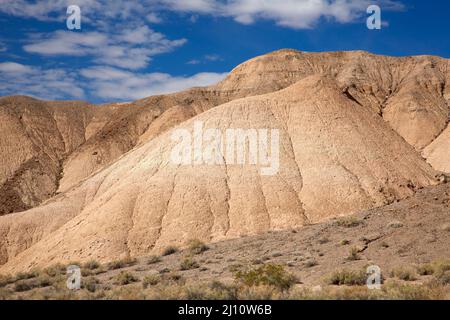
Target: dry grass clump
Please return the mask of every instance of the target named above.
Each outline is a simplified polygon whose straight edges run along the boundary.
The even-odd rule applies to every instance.
[[[404,268],[400,267],[402,268],[397,268],[391,271],[391,277],[394,277],[404,281],[413,281],[417,280],[417,275],[415,271],[415,270],[408,268]]]
[[[162,253],[162,256],[167,256],[177,253],[179,251],[177,247],[173,246],[169,246],[165,248]]]
[[[14,291],[18,292],[22,292],[32,290],[36,288],[41,288],[50,286],[53,284],[53,280],[47,275],[43,275],[36,277],[17,281],[14,285]]]
[[[107,269],[110,270],[122,269],[123,268],[132,266],[136,264],[137,262],[137,260],[133,258],[126,258],[124,259],[123,259],[111,262],[107,264]]]
[[[283,291],[287,290],[293,286],[298,280],[293,275],[289,273],[284,270],[283,266],[279,265],[271,264],[266,264],[254,269],[247,271],[238,271],[235,275],[235,279],[240,283],[244,285],[249,287],[260,286],[267,286],[276,288]]]
[[[161,258],[159,256],[153,255],[154,256],[150,256],[147,262],[148,265],[160,263],[158,262],[161,262]]]
[[[85,263],[84,263],[82,267],[89,270],[95,270],[100,268],[101,266],[101,264],[95,260],[91,260]]]
[[[208,250],[209,248],[208,246],[201,241],[197,239],[194,239],[189,242],[189,252],[192,254],[200,254]]]
[[[338,219],[335,223],[337,226],[342,227],[349,228],[356,227],[363,224],[363,221],[353,216],[349,216],[351,217],[343,217]]]
[[[83,278],[82,281],[81,287],[84,289],[88,290],[90,292],[96,292],[98,288],[100,283],[99,279],[98,279],[94,277],[89,277],[87,278]]]
[[[337,271],[330,275],[326,280],[327,283],[331,285],[339,285],[337,286],[345,285],[350,286],[361,285],[365,285],[367,281],[367,275],[365,270],[355,271],[345,269],[343,270]]]
[[[119,285],[127,285],[139,281],[139,279],[129,272],[121,271],[114,279],[114,284]]]
[[[13,276],[9,275],[0,275],[0,288],[2,288],[14,282],[15,282],[15,278]]]
[[[358,248],[354,247],[352,247],[349,252],[349,254],[347,258],[345,258],[349,261],[356,261],[361,259]]]
[[[199,268],[199,265],[197,261],[196,261],[190,257],[187,257],[181,262],[180,266],[180,270],[183,271],[195,269]]]
[[[145,276],[142,283],[144,288],[148,288],[150,286],[154,286],[161,282],[161,280],[162,280],[160,275],[155,274],[153,275],[149,275]]]

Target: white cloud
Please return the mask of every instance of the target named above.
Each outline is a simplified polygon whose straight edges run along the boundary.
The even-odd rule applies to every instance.
[[[112,67],[100,66],[87,68],[77,71],[69,71],[59,68],[51,69],[29,66],[13,62],[0,63],[0,95],[12,95],[17,94],[28,95],[43,99],[88,99],[106,101],[118,100],[126,101],[139,99],[153,95],[169,93],[181,91],[192,87],[207,86],[218,82],[225,77],[227,73],[200,73],[189,76],[174,76],[164,73],[137,73]]]
[[[140,73],[138,74],[110,67],[94,67],[84,69],[80,72],[81,76],[87,79],[91,87],[98,97],[107,100],[115,99],[122,100],[133,100],[154,95],[170,93],[181,91],[192,87],[203,86],[207,86],[218,82],[226,76],[226,73],[200,73],[190,76],[174,76],[164,73]]]
[[[228,17],[232,18],[239,23],[244,24],[251,24],[258,20],[270,20],[281,26],[297,29],[304,29],[311,28],[323,18],[336,21],[340,23],[347,23],[352,22],[364,15],[366,10],[369,5],[377,3],[385,10],[399,10],[403,9],[403,5],[397,0],[380,0],[376,1],[366,0],[229,0],[225,1],[213,0],[186,0],[182,1],[174,0],[160,0],[161,3],[171,10]]]
[[[135,28],[125,29],[118,33],[83,32],[59,31],[48,34],[31,36],[30,43],[24,46],[24,50],[30,53],[36,53],[44,55],[89,56],[96,63],[118,66],[129,69],[137,69],[147,67],[153,56],[171,51],[181,46],[186,43],[187,39],[170,40],[160,33],[154,31],[147,26],[142,25]]]
[[[272,21],[281,26],[297,29],[311,28],[319,22],[321,18],[329,19],[342,23],[349,23],[365,14],[366,8],[372,4],[379,4],[383,10],[401,10],[405,8],[400,0],[144,0],[140,1],[132,0],[42,0],[34,2],[23,0],[0,0],[0,12],[25,17],[32,17],[42,20],[59,19],[66,14],[66,6],[75,4],[80,6],[82,10],[82,21],[104,27],[112,20],[124,20],[136,22],[146,20],[152,23],[160,23],[158,12],[166,10],[196,14],[207,14],[232,18],[239,23],[250,24],[258,20],[267,20]]]
[[[40,98],[51,99],[63,99],[67,97],[78,99],[85,98],[85,90],[79,86],[78,78],[76,74],[62,69],[50,69],[48,70],[37,67],[29,66],[13,62],[0,63],[0,95],[10,95],[17,94],[28,95]]]

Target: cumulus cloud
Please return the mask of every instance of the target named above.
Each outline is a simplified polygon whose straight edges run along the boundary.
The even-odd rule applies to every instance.
[[[79,74],[90,82],[93,89],[98,97],[105,99],[134,100],[153,95],[171,93],[181,91],[193,87],[202,86],[206,86],[217,83],[225,77],[227,73],[200,73],[190,76],[174,76],[164,73],[143,73],[138,74],[110,67],[93,67],[84,69]]]
[[[242,24],[251,24],[259,20],[267,20],[274,21],[277,25],[297,29],[304,29],[311,28],[322,19],[326,19],[333,20],[340,23],[348,23],[357,19],[363,15],[370,4],[378,4],[385,10],[401,10],[405,7],[397,0],[380,0],[376,1],[370,0],[229,0],[225,1],[213,0],[186,0],[182,1],[174,0],[161,0],[160,2],[171,10],[183,12],[191,12],[229,17]]]
[[[157,12],[167,10],[181,12],[187,12],[195,14],[206,14],[233,18],[237,23],[250,24],[260,20],[274,21],[277,25],[297,29],[312,28],[321,18],[330,19],[342,23],[352,22],[364,14],[367,7],[372,4],[379,4],[383,10],[401,10],[405,8],[400,0],[145,0],[139,1],[131,0],[44,0],[33,2],[22,0],[0,0],[0,11],[9,14],[45,20],[65,15],[65,10],[68,5],[78,4],[82,9],[83,19],[89,23],[102,25],[102,21],[113,19],[122,19],[135,20],[141,17],[147,17],[147,21],[154,23],[161,22]]]
[[[107,101],[116,100],[125,101],[139,99],[153,95],[169,93],[181,91],[192,87],[207,86],[218,82],[225,77],[226,73],[200,73],[189,76],[174,76],[164,73],[136,73],[114,67],[102,66],[91,67],[76,71],[68,71],[60,68],[50,69],[25,65],[13,62],[0,63],[0,95],[10,95],[17,94],[28,95],[44,99],[87,99],[91,98],[100,101]]]
[[[81,33],[66,31],[58,31],[48,34],[34,36],[30,39],[30,43],[24,46],[24,50],[30,53],[35,53],[47,55],[88,56],[96,63],[118,66],[130,69],[137,69],[147,67],[153,56],[171,51],[186,43],[186,39],[169,40],[162,34],[154,31],[147,26],[143,25],[136,28],[130,29],[126,29],[118,33],[85,32]]]
[[[73,72],[58,68],[46,70],[39,67],[29,66],[13,62],[0,63],[0,95],[12,95],[17,94],[28,95],[40,98],[53,99],[62,99],[68,97],[77,99],[81,99],[85,97],[85,90],[79,86],[78,76]]]

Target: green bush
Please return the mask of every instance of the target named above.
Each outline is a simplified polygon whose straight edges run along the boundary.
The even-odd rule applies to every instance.
[[[265,264],[255,269],[247,271],[240,271],[235,274],[235,279],[239,282],[249,287],[256,286],[269,286],[274,287],[282,291],[287,290],[292,287],[296,283],[296,279],[293,275],[289,273],[284,270],[283,266],[279,265],[269,264]]]

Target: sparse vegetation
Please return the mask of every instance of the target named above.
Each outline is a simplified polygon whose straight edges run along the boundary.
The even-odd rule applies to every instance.
[[[352,286],[357,285],[365,285],[367,280],[367,276],[365,270],[355,271],[345,269],[340,271],[335,272],[327,279],[327,283],[333,285],[339,285],[337,286],[344,285]]]
[[[132,273],[128,272],[122,271],[115,277],[115,279],[114,283],[117,285],[126,285],[139,281]]]
[[[344,239],[340,242],[340,245],[345,246],[350,244],[350,240]]]
[[[16,281],[13,289],[17,292],[22,292],[31,290],[37,288],[41,288],[46,287],[52,285],[52,279],[47,275],[42,275],[40,276]]]
[[[178,248],[173,246],[169,246],[165,248],[162,253],[163,256],[168,256],[174,254],[178,252]]]
[[[123,259],[111,262],[107,264],[108,271],[109,270],[113,270],[120,269],[132,266],[136,264],[137,262],[137,260],[133,258],[126,258],[124,259]]]
[[[184,271],[194,269],[199,268],[199,264],[195,260],[190,257],[186,257],[181,263],[180,266],[180,270]]]
[[[151,265],[152,264],[156,264],[160,262],[161,262],[161,258],[158,256],[152,255],[154,256],[150,256],[147,262],[147,264]]]
[[[265,264],[255,269],[247,271],[240,271],[235,274],[235,278],[238,282],[250,287],[255,286],[259,286],[263,285],[267,286],[274,287],[280,290],[286,290],[290,288],[296,282],[296,278],[291,274],[284,270],[283,266],[279,265],[269,264]]]
[[[97,288],[100,283],[100,282],[97,278],[93,277],[82,278],[82,287],[90,292],[96,292]]]
[[[100,263],[94,260],[91,260],[89,261],[85,263],[84,263],[82,267],[89,270],[95,270],[101,267]]]
[[[189,241],[189,252],[192,254],[197,255],[195,254],[200,254],[208,250],[209,248],[208,246],[201,241],[197,239],[196,239]]]
[[[413,281],[417,280],[417,276],[416,272],[412,269],[408,268],[397,268],[391,271],[391,276],[399,279],[405,281]]]
[[[340,227],[341,227],[349,228],[356,227],[363,224],[363,221],[353,216],[349,216],[351,217],[344,217],[340,218],[336,221],[336,225]]]
[[[358,248],[354,247],[352,247],[349,252],[349,254],[347,258],[348,261],[356,261],[361,259]]]
[[[149,275],[145,277],[144,276],[143,283],[143,287],[146,288],[150,286],[154,286],[158,284],[161,280],[161,276],[157,275]]]

